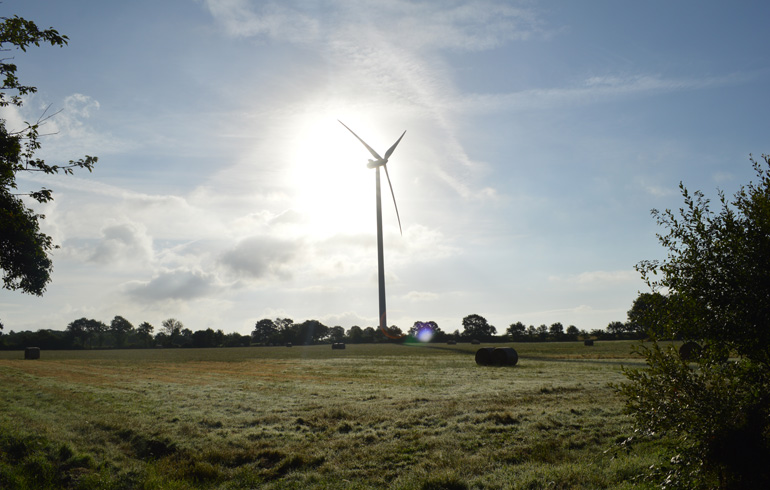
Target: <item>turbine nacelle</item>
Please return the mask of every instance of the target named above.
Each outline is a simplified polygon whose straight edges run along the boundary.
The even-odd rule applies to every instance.
[[[375,160],[369,159],[368,161],[367,168],[368,168],[372,169],[377,167],[386,165],[388,161],[388,160],[383,159],[379,160]]]

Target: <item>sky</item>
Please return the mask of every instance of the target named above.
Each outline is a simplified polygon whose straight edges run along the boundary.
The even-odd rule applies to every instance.
[[[262,318],[316,319],[329,326],[378,325],[375,172],[365,166],[370,154],[337,120],[341,120],[381,154],[406,131],[388,166],[404,233],[400,234],[392,200],[383,188],[383,217],[388,323],[406,330],[417,321],[435,321],[443,331],[461,330],[464,316],[480,314],[502,334],[511,323],[573,325],[587,332],[623,320],[638,294],[649,290],[633,266],[644,259],[665,259],[651,209],[680,208],[679,182],[716,200],[718,188],[730,195],[754,176],[748,156],[770,153],[768,110],[770,106],[770,3],[753,1],[382,1],[134,0],[128,3],[87,0],[4,0],[0,16],[18,15],[69,36],[69,46],[33,48],[12,54],[22,82],[39,88],[20,108],[1,112],[10,129],[56,112],[44,125],[41,155],[51,165],[94,154],[100,158],[93,172],[78,172],[73,176],[20,176],[20,190],[54,189],[54,202],[33,207],[45,216],[42,229],[57,242],[51,283],[42,298],[0,289],[0,321],[10,330],[64,329],[75,319],[86,317],[108,322],[119,314],[136,325],[176,318],[193,331],[209,328],[245,334]]]

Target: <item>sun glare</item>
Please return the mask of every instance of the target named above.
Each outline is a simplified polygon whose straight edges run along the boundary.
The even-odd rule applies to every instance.
[[[292,179],[296,194],[295,201],[297,210],[309,218],[311,229],[315,236],[327,236],[339,233],[355,233],[375,231],[375,172],[365,166],[371,156],[363,145],[332,116],[315,116],[304,119],[295,133],[297,137],[291,149]],[[367,140],[375,150],[382,154],[387,148],[379,149],[377,145],[379,141],[375,134],[357,133],[363,138],[371,137],[371,141]],[[390,201],[384,174],[382,177],[383,206]],[[386,210],[384,214],[385,226],[389,226],[389,214]]]

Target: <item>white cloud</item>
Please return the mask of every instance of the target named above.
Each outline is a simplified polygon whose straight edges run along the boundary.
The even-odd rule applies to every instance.
[[[168,300],[192,300],[204,297],[215,292],[219,287],[214,275],[198,270],[179,269],[170,270],[166,269],[161,271],[148,281],[133,281],[124,285],[125,290],[132,299],[142,302],[160,302]]]
[[[31,96],[21,111],[27,120],[37,120],[41,117],[40,134],[45,135],[41,141],[43,145],[38,154],[47,160],[55,160],[59,163],[87,155],[105,156],[128,150],[132,145],[127,141],[110,133],[105,127],[100,111],[101,105],[99,101],[90,96],[77,93],[69,95],[60,101],[48,101],[37,95]]]
[[[301,244],[292,240],[284,240],[270,237],[254,236],[241,241],[232,248],[224,252],[219,259],[220,263],[229,271],[238,277],[254,279],[277,278],[288,278],[291,274],[290,264],[297,258],[301,251]]]
[[[58,103],[53,103],[41,100],[40,96],[33,95],[23,98],[23,107],[11,106],[0,108],[0,117],[6,120],[6,124],[9,130],[16,131],[23,129],[26,125],[25,121],[39,124],[39,134],[45,138],[46,145],[41,151],[51,144],[62,146],[58,141],[85,140],[92,140],[96,138],[96,132],[84,122],[100,109],[99,101],[82,94],[72,94],[61,101],[62,107],[57,107]]]
[[[29,118],[22,113],[22,109],[16,106],[10,105],[8,106],[0,107],[0,119],[4,119],[6,128],[10,132],[16,132],[21,130],[26,127],[25,121]]]
[[[81,94],[73,94],[64,98],[64,107],[62,111],[69,116],[76,116],[83,119],[89,118],[93,112],[98,111],[100,107],[100,103],[91,97]],[[81,122],[77,121],[74,123],[79,126],[83,126]]]
[[[144,225],[133,223],[122,223],[105,226],[102,230],[102,237],[89,259],[91,261],[104,264],[138,263],[143,264],[149,263],[153,257],[152,239],[147,233]]]

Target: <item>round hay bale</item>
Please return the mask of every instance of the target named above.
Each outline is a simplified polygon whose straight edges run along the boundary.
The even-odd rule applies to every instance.
[[[699,356],[701,348],[699,344],[693,341],[688,341],[683,344],[679,349],[679,354],[682,360],[687,361],[695,360]]]
[[[289,343],[286,343],[286,347],[291,347],[293,346],[291,342],[287,342]]]
[[[518,355],[515,349],[508,347],[498,347],[493,350],[491,357],[492,364],[499,366],[513,366],[517,364],[518,360]]]
[[[447,342],[447,345],[456,345],[456,341],[452,340],[451,340]]]
[[[38,347],[27,347],[26,349],[25,347],[24,359],[39,359],[40,357],[40,348]]]
[[[594,340],[588,339],[586,340],[584,340],[584,346],[594,346]]]
[[[472,339],[471,344],[476,345],[478,345],[482,343],[477,339]]]
[[[482,348],[477,351],[475,355],[475,362],[479,365],[486,366],[492,364],[492,353],[495,349],[490,347],[488,348]]]
[[[335,350],[344,350],[346,347],[345,343],[333,343],[332,345],[332,349]]]

